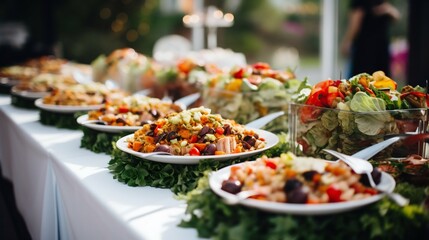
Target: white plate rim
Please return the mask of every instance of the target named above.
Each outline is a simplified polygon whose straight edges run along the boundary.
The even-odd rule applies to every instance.
[[[154,155],[146,157],[142,156],[145,153],[138,152],[128,148],[127,146],[128,144],[127,140],[135,134],[130,134],[119,139],[116,143],[117,148],[124,152],[128,153],[137,157],[157,162],[175,164],[187,164],[191,165],[198,164],[200,160],[209,159],[217,160],[222,161],[230,159],[237,158],[248,157],[259,153],[269,149],[275,146],[279,141],[278,136],[270,132],[261,129],[245,128],[255,131],[259,136],[264,138],[267,142],[264,148],[252,151],[239,153],[220,155],[196,156],[186,156],[164,155]]]
[[[45,110],[53,112],[64,113],[71,113],[75,112],[84,111],[96,110],[104,106],[104,104],[95,105],[81,106],[74,106],[62,105],[44,104],[43,102],[43,98],[40,98],[35,101],[35,105],[39,108]]]
[[[140,126],[119,126],[103,125],[99,125],[94,123],[88,122],[88,114],[85,114],[77,118],[77,123],[85,127],[95,130],[103,132],[115,133],[126,132],[134,132],[140,129],[142,127]]]
[[[11,90],[11,93],[18,96],[26,98],[35,99],[43,98],[45,96],[49,94],[49,92],[35,92],[31,91],[23,90],[18,89],[17,86],[13,86]]]
[[[20,83],[21,80],[18,80],[12,79],[8,77],[0,77],[0,84],[4,85],[9,86],[9,87],[14,86]]]
[[[282,203],[258,200],[254,199],[246,199],[240,202],[241,205],[257,209],[268,212],[284,214],[303,215],[325,215],[339,213],[348,211],[374,203],[382,199],[385,194],[381,193],[370,197],[358,200],[334,203],[314,204],[300,204]],[[235,197],[234,195],[223,190],[221,188],[222,181],[227,179],[230,173],[231,167],[247,163],[245,162],[232,165],[211,173],[209,177],[209,185],[213,192],[222,198],[228,198]],[[387,173],[382,172],[381,183],[377,186],[388,192],[393,192],[396,183],[393,177]]]

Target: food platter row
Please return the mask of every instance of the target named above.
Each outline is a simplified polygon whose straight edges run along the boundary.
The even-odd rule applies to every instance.
[[[237,66],[225,71],[211,65],[202,65],[185,58],[174,66],[160,67],[150,59],[129,49],[124,49],[94,60],[91,75],[82,76],[84,71],[74,69],[71,75],[52,73],[63,67],[64,62],[58,61],[48,70],[40,66],[34,68],[40,73],[30,80],[22,78],[20,83],[12,88],[13,96],[29,99],[42,111],[54,114],[68,114],[75,119],[77,113],[82,113],[75,121],[83,127],[102,133],[117,134],[119,138],[114,141],[115,148],[130,158],[162,164],[185,165],[197,165],[205,161],[219,162],[234,159],[253,160],[213,171],[209,181],[211,189],[226,201],[246,191],[254,193],[238,203],[265,211],[296,214],[331,214],[349,210],[379,201],[385,193],[390,194],[395,188],[395,180],[388,172],[378,173],[379,184],[377,188],[365,185],[362,176],[353,172],[347,165],[326,161],[335,159],[322,149],[333,149],[351,155],[393,136],[402,135],[422,136],[411,145],[405,141],[399,141],[392,147],[384,149],[372,160],[404,159],[415,153],[422,157],[418,160],[410,161],[408,166],[421,165],[427,166],[425,139],[428,125],[428,97],[425,89],[418,86],[406,86],[399,90],[395,81],[380,71],[371,74],[363,73],[348,79],[322,81],[311,87],[306,80],[298,80],[291,70],[273,70],[267,63],[257,63],[245,66]],[[278,145],[280,132],[288,134],[287,144],[292,152],[270,157],[264,155]],[[248,127],[254,124],[246,125],[274,113],[280,113],[265,123],[263,129]],[[157,95],[161,83],[163,96],[157,97],[129,93],[146,86],[147,93]],[[181,104],[182,97],[187,97],[194,93],[193,101]],[[125,77],[117,75],[122,71],[128,72]],[[318,158],[309,160],[295,155]],[[184,84],[192,84],[192,88],[182,88]],[[131,62],[139,67],[132,69]]]

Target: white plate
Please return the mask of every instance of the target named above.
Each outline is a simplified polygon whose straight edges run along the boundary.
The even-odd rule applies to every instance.
[[[128,135],[120,139],[116,143],[116,145],[120,150],[138,157],[157,162],[176,164],[198,164],[199,161],[205,159],[212,159],[221,161],[230,159],[235,158],[247,157],[261,152],[273,147],[277,144],[279,140],[277,136],[270,132],[258,129],[251,129],[255,132],[261,137],[266,140],[266,145],[264,148],[252,151],[239,153],[220,155],[194,156],[187,156],[165,155],[160,155],[144,156],[143,157],[144,153],[138,152],[131,149],[127,147],[128,145],[127,139],[131,138],[134,134]]]
[[[53,112],[64,113],[71,113],[75,112],[84,111],[96,110],[104,106],[103,104],[98,105],[78,106],[58,105],[48,104],[44,104],[42,98],[35,100],[35,105],[39,108],[45,110]]]
[[[88,113],[77,118],[77,122],[81,125],[86,127],[92,129],[103,132],[115,133],[124,132],[134,132],[140,129],[142,127],[140,126],[118,126],[104,125],[100,125],[93,122],[88,122]]]
[[[378,194],[364,199],[358,200],[334,203],[314,204],[300,204],[282,203],[251,199],[242,200],[239,204],[269,212],[293,214],[298,215],[322,215],[333,214],[352,210],[378,201],[384,197],[384,194]],[[231,166],[229,166],[212,173],[209,179],[209,185],[214,192],[221,197],[227,199],[233,198],[236,196],[221,189],[222,182],[229,178]],[[392,176],[382,171],[381,183],[378,186],[382,189],[392,193],[395,187],[395,181]],[[238,165],[245,163],[235,164]]]
[[[12,86],[11,92],[12,94],[23,97],[33,99],[37,99],[42,98],[50,93],[48,92],[38,92],[23,90],[21,90],[15,86],[13,88]]]
[[[0,77],[0,84],[9,86],[13,86],[19,84],[20,82],[19,80],[15,80],[5,77]]]

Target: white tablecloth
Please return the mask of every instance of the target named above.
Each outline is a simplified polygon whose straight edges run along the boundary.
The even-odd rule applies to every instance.
[[[2,169],[2,175],[13,183],[17,205],[27,225],[30,234],[33,239],[189,239],[197,239],[196,230],[177,227],[177,225],[184,216],[185,204],[174,197],[170,190],[147,187],[129,187],[113,179],[107,168],[110,156],[103,154],[96,154],[88,150],[80,148],[81,131],[61,129],[40,124],[38,111],[21,109],[11,106],[9,96],[0,95],[0,162]]]

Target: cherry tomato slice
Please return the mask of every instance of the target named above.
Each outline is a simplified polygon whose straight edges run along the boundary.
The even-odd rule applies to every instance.
[[[217,127],[219,128],[215,128],[217,129],[215,130],[217,134],[222,135],[224,132],[225,131],[224,128],[221,127]]]
[[[267,69],[271,69],[270,65],[268,63],[262,62],[258,62],[254,64],[251,66],[255,69],[260,70]]]
[[[198,136],[196,135],[192,135],[189,141],[190,143],[194,143],[198,141]]]
[[[201,154],[199,150],[195,147],[192,147],[189,152],[190,155],[193,156],[200,156]]]
[[[121,113],[125,113],[129,112],[129,111],[128,107],[124,106],[120,106],[118,109],[118,112]]]
[[[268,167],[275,170],[277,166],[276,164],[270,161],[266,161],[266,167]]]
[[[341,198],[342,191],[337,188],[333,185],[330,185],[326,191],[326,194],[327,192],[329,198],[329,202],[338,202],[342,201]]]

